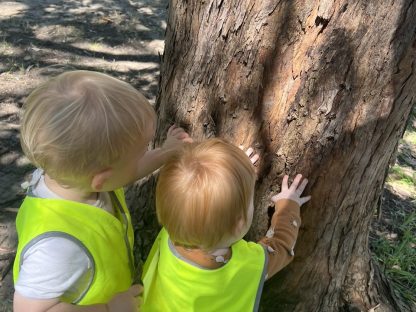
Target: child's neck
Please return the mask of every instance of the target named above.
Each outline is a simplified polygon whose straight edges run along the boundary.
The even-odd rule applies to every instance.
[[[216,261],[216,255],[214,255],[214,252],[208,252],[202,249],[195,248],[189,249],[184,247],[180,245],[174,245],[174,247],[179,254],[184,258],[204,268],[209,269],[216,269],[222,267],[227,262],[228,262],[232,255],[231,247],[225,248],[221,248],[222,252],[221,251],[221,255],[226,262],[220,262]]]
[[[79,202],[89,204],[93,204],[97,201],[98,193],[94,192],[89,192],[74,188],[61,186],[58,182],[54,180],[46,174],[44,176],[46,186],[53,192],[60,197],[67,200]]]

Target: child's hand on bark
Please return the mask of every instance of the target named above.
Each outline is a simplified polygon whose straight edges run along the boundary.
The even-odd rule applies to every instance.
[[[301,182],[302,178],[302,174],[297,174],[293,182],[289,188],[288,183],[288,174],[283,177],[281,192],[270,199],[276,204],[278,200],[287,199],[297,202],[296,203],[300,206],[310,200],[311,196],[300,197],[302,194],[308,182],[306,178]]]
[[[184,143],[192,143],[193,141],[192,139],[187,132],[184,131],[184,129],[175,125],[172,125],[168,130],[167,134],[167,138],[163,144],[162,149],[166,151],[174,151]]]

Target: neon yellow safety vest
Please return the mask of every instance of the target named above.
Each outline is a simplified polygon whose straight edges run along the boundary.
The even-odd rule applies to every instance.
[[[20,207],[16,220],[16,224],[19,242],[13,270],[15,283],[18,278],[24,255],[28,248],[40,240],[47,237],[62,237],[67,238],[79,245],[86,253],[93,265],[91,277],[86,290],[75,298],[61,298],[62,301],[82,305],[88,305],[108,302],[116,293],[125,291],[131,286],[134,272],[132,251],[133,241],[133,232],[130,215],[126,206],[123,189],[118,189],[110,194],[118,218],[103,210],[90,205],[61,199],[46,199],[27,196]]]
[[[199,268],[181,259],[172,252],[172,244],[169,240],[167,231],[162,229],[155,242],[144,266],[142,279],[144,283],[144,296],[141,311],[148,312],[152,311],[175,312],[181,311],[192,312],[219,311],[234,312],[257,311],[265,276],[267,265],[267,255],[262,245],[256,243],[240,240],[232,246],[232,257],[225,265],[220,268],[212,270]]]

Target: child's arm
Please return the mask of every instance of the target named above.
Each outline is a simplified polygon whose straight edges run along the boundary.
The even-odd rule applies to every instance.
[[[175,150],[185,142],[192,142],[192,138],[181,128],[174,125],[169,128],[165,142],[161,148],[157,148],[153,150],[147,151],[143,157],[139,160],[138,165],[137,179],[142,178],[150,174],[159,168],[171,157]]]
[[[300,206],[309,200],[310,196],[304,197],[300,197],[307,183],[307,179],[304,179],[300,185],[299,184],[303,176],[298,174],[289,189],[288,184],[288,176],[283,177],[282,189],[280,193],[272,198],[275,204],[276,209],[271,222],[271,226],[265,237],[258,241],[267,248],[269,258],[267,272],[267,278],[271,277],[290,263],[293,259],[294,254],[293,249],[295,245],[301,221],[300,216]]]
[[[30,299],[22,296],[16,291],[14,295],[13,310],[15,312],[117,312],[121,311],[126,312],[135,312],[139,311],[139,295],[142,291],[142,286],[138,285],[132,285],[127,291],[117,294],[106,304],[84,305],[86,306],[77,305],[61,302],[59,298],[42,300],[38,299]]]

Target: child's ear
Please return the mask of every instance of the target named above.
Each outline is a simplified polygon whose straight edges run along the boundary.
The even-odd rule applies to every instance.
[[[246,225],[246,223],[243,216],[241,216],[238,221],[235,229],[235,233],[237,236],[241,235],[242,231],[245,229]]]
[[[105,182],[111,177],[113,173],[113,169],[111,168],[106,168],[108,169],[103,169],[103,170],[95,174],[92,178],[91,182],[91,186],[94,191],[99,192],[101,191]]]

